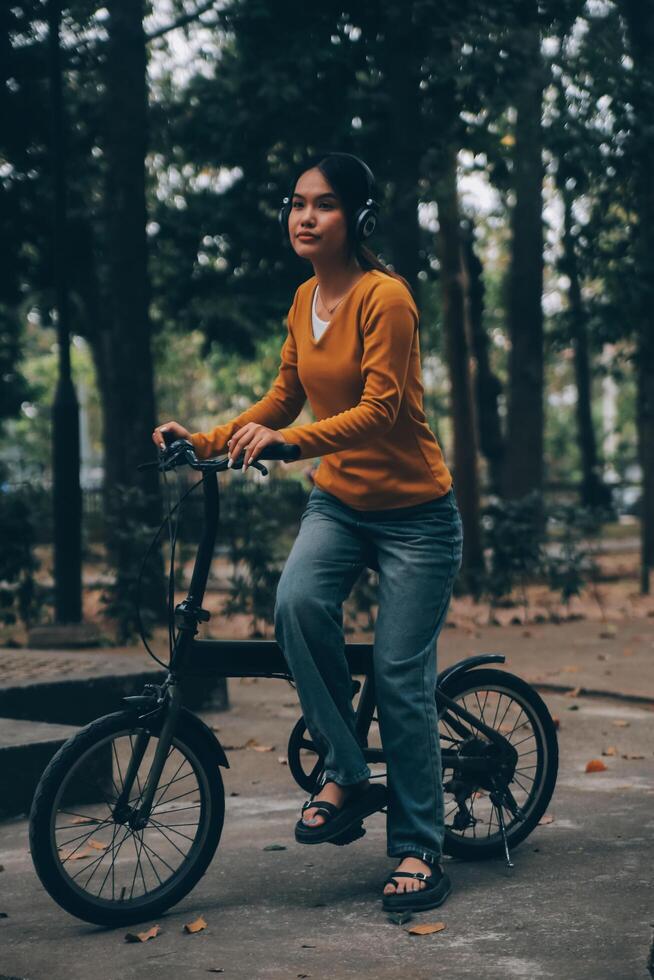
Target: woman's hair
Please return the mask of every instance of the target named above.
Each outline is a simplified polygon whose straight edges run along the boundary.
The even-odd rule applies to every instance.
[[[315,168],[321,172],[340,200],[346,215],[348,239],[351,248],[361,267],[365,270],[375,269],[400,281],[412,292],[408,282],[401,276],[390,269],[362,242],[356,239],[354,218],[357,212],[374,193],[374,188],[370,188],[365,169],[356,157],[346,153],[330,152],[309,157],[298,171],[291,187],[291,196],[301,175],[307,171]]]

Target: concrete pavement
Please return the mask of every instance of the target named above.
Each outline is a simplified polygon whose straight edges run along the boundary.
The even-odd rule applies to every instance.
[[[284,760],[288,735],[299,711],[295,693],[284,681],[262,680],[231,682],[231,712],[201,712],[226,747],[231,767],[224,774],[228,810],[222,839],[211,867],[193,892],[175,908],[156,920],[162,933],[146,944],[126,944],[126,929],[104,930],[76,920],[57,907],[39,885],[27,852],[26,820],[0,823],[0,910],[9,916],[0,920],[0,975],[35,980],[150,980],[196,980],[218,974],[229,980],[395,980],[399,976],[430,980],[440,977],[493,980],[550,978],[554,980],[645,980],[654,920],[651,871],[654,791],[653,715],[646,706],[601,697],[586,698],[544,693],[551,712],[560,719],[561,768],[557,789],[548,813],[554,821],[540,826],[513,854],[515,869],[509,870],[502,859],[483,863],[445,862],[455,888],[443,908],[419,915],[403,926],[388,921],[380,907],[381,883],[394,864],[386,857],[384,815],[376,814],[366,822],[367,836],[348,847],[304,847],[295,843],[292,828],[305,795],[293,782]],[[411,936],[405,930],[415,922],[445,921],[446,929],[433,935]],[[196,935],[184,934],[183,924],[203,915],[208,927]],[[608,768],[604,773],[585,774],[586,761],[602,756]],[[270,752],[243,747],[253,738]],[[263,850],[273,843],[285,850]],[[600,755],[611,746],[616,755]]]

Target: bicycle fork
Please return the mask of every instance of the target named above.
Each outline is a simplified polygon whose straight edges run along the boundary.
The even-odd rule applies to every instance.
[[[165,719],[159,737],[152,764],[147,777],[138,808],[132,810],[128,804],[135,780],[152,735],[147,730],[141,730],[137,736],[125,777],[123,787],[118,797],[114,811],[114,818],[120,823],[128,823],[132,830],[141,830],[147,825],[151,812],[154,797],[167,757],[177,723],[181,706],[181,694],[178,684],[173,680],[168,683],[167,688],[168,696]]]

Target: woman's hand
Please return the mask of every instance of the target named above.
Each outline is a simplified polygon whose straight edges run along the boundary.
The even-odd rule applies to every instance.
[[[243,470],[247,468],[248,464],[254,461],[266,446],[277,443],[284,443],[285,439],[276,431],[256,423],[248,423],[235,432],[227,444],[230,458],[229,466],[244,453]]]
[[[170,434],[175,439],[186,439],[190,441],[191,433],[179,423],[175,421],[169,421],[156,427],[152,434],[152,439],[157,448],[162,450],[166,448],[165,440],[162,433]]]

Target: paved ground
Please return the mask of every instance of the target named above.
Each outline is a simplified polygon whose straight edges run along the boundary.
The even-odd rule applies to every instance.
[[[439,666],[444,667],[464,657],[483,652],[502,652],[508,657],[505,667],[531,682],[552,690],[569,690],[579,687],[582,693],[618,694],[626,698],[654,701],[654,618],[622,618],[608,625],[595,621],[577,621],[554,625],[463,627],[443,630],[439,647]],[[112,673],[127,674],[158,667],[140,646],[120,649],[97,648],[84,651],[56,651],[0,648],[0,688],[25,685],[50,680]],[[155,652],[165,660],[165,644],[156,643]],[[225,638],[230,636],[227,623]]]
[[[492,980],[551,978],[565,980],[645,980],[654,920],[651,874],[654,791],[654,743],[651,736],[654,717],[648,705],[597,697],[571,697],[552,692],[544,694],[551,711],[560,719],[561,771],[550,813],[554,821],[539,827],[514,854],[515,868],[509,872],[503,861],[470,864],[447,860],[455,891],[441,909],[417,916],[403,927],[388,921],[380,909],[381,883],[393,864],[385,855],[384,816],[376,815],[367,822],[367,836],[347,848],[299,846],[293,840],[292,827],[305,794],[295,786],[283,760],[290,728],[299,714],[294,691],[283,681],[261,681],[231,683],[232,711],[204,716],[228,749],[232,768],[224,773],[228,814],[220,846],[210,869],[194,891],[173,910],[157,920],[162,934],[146,944],[125,944],[125,928],[108,932],[73,919],[53,903],[34,875],[27,850],[27,823],[23,820],[0,823],[0,910],[9,916],[0,920],[0,976],[40,980],[150,980],[193,980],[218,974],[229,980],[349,980],[446,977]],[[598,681],[597,664],[610,664],[625,682],[641,642],[652,665],[651,628],[646,636],[640,623],[639,642],[627,631],[620,639],[596,640],[591,654],[580,631],[577,653],[586,650],[594,686]],[[540,667],[546,672],[575,663],[574,638],[565,639]],[[419,922],[444,921],[446,929],[433,935],[411,936],[404,929]],[[606,772],[585,774],[585,763],[611,747],[616,754],[604,757]],[[208,927],[194,936],[183,933],[183,925],[201,914]],[[446,632],[441,662],[454,653],[455,630]],[[273,749],[264,753],[243,747],[252,738]],[[527,671],[514,655],[510,666],[524,675]],[[651,689],[644,670],[640,694]],[[478,650],[480,637],[462,640]],[[263,850],[274,842],[285,850]],[[623,656],[624,648],[634,647],[633,655]],[[578,669],[575,684],[587,676]],[[596,663],[598,652],[610,658]]]

